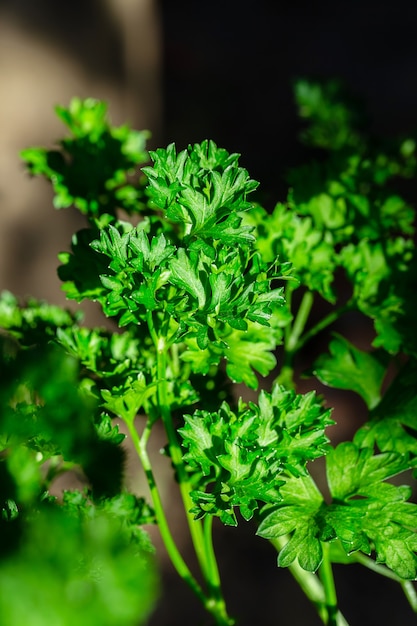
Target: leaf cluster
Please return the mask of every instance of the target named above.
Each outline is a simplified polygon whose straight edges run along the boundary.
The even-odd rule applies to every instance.
[[[149,134],[145,131],[140,132],[132,130],[126,125],[118,127],[112,126],[107,118],[107,104],[92,98],[84,99],[74,98],[68,107],[57,106],[55,110],[58,117],[68,128],[71,135],[59,141],[59,149],[31,148],[22,151],[21,156],[32,175],[43,176],[52,182],[55,195],[54,206],[59,209],[74,205],[91,219],[98,219],[104,214],[115,217],[116,208],[124,209],[129,214],[137,211],[143,194],[140,182],[130,179],[129,175],[148,160],[145,144]]]
[[[132,541],[132,537],[114,517],[103,510],[94,510],[93,514],[77,515],[67,506],[58,507],[50,504],[26,520],[19,546],[9,557],[2,560],[0,571],[0,607],[3,625],[8,626],[20,623],[36,626],[47,623],[54,623],[69,626],[75,622],[84,626],[101,623],[106,626],[144,624],[149,616],[158,591],[155,566],[150,555]]]
[[[296,558],[303,569],[314,572],[320,565],[323,558],[323,542],[339,541],[346,555],[360,551],[368,555],[374,554],[377,562],[384,564],[401,578],[415,579],[417,571],[417,545],[415,532],[417,511],[417,505],[409,501],[412,489],[408,486],[396,486],[385,481],[409,468],[408,457],[388,452],[374,454],[371,448],[359,447],[351,442],[344,442],[331,451],[326,458],[327,478],[331,499],[330,503],[326,503],[311,477],[291,478],[281,487],[282,503],[264,511],[264,517],[257,531],[260,536],[270,539],[288,535],[289,539],[279,554],[278,561],[280,566],[289,566]]]
[[[207,514],[218,515],[224,523],[237,525],[234,507],[239,507],[242,515],[246,520],[251,519],[261,502],[271,504],[281,500],[280,487],[283,483],[282,477],[285,472],[296,476],[305,475],[306,462],[326,454],[328,441],[324,432],[326,427],[332,423],[329,410],[325,410],[314,392],[304,395],[298,395],[277,385],[270,394],[261,391],[258,404],[240,401],[236,413],[225,402],[216,413],[198,410],[192,415],[185,415],[185,426],[179,430],[187,452],[184,458],[188,462],[190,471],[199,473],[198,488],[192,494],[196,505],[195,512],[198,518]],[[200,489],[205,484],[205,491]]]
[[[2,376],[0,387],[0,528],[2,539],[0,549],[0,604],[3,623],[7,626],[22,622],[37,626],[42,623],[57,622],[70,626],[73,622],[130,625],[144,623],[153,606],[157,593],[156,570],[150,554],[150,541],[140,525],[153,522],[153,513],[142,500],[124,491],[122,485],[125,455],[119,444],[124,438],[100,411],[97,401],[83,382],[78,361],[53,343],[47,343],[48,335],[39,345],[33,345],[33,330],[22,306],[13,314],[12,334],[0,336],[0,353]],[[71,472],[89,486],[85,494],[67,493],[62,503],[50,493],[60,475]],[[49,320],[46,305],[32,302],[28,312],[41,311],[39,328],[47,321],[49,329],[57,319],[55,308],[51,307]],[[13,304],[9,293],[5,298],[11,309]],[[12,335],[18,335],[25,347],[16,342]],[[59,328],[72,321],[69,315]],[[113,581],[109,595],[109,580]]]

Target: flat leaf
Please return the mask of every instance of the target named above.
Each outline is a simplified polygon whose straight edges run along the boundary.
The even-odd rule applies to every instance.
[[[179,248],[177,254],[176,258],[171,259],[170,266],[171,273],[170,280],[173,284],[178,286],[183,289],[197,300],[199,308],[203,308],[206,301],[206,295],[204,287],[193,266],[188,256],[183,248]]]
[[[369,409],[374,408],[379,402],[381,398],[381,387],[385,374],[389,356],[382,352],[368,353],[357,348],[341,335],[334,333],[334,338],[329,345],[330,354],[321,354],[313,365],[311,371],[322,383],[331,387],[355,391],[362,397]]]

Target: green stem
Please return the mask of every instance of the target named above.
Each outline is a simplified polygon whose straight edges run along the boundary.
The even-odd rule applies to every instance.
[[[310,340],[320,332],[326,328],[338,319],[343,314],[353,309],[353,302],[348,302],[347,304],[337,309],[335,309],[326,316],[319,321],[319,322],[303,335],[299,337],[297,342],[294,348],[294,351],[298,351],[302,347]]]
[[[322,543],[323,555],[323,560],[320,569],[320,577],[323,585],[325,596],[325,600],[328,617],[326,624],[329,626],[338,626],[337,615],[338,615],[337,598],[331,562],[329,553],[330,549],[330,545],[327,543]]]
[[[359,552],[354,553],[349,556],[352,560],[383,576],[389,578],[398,582],[404,582],[396,574],[384,566],[377,563],[374,560]]]
[[[285,288],[285,299],[287,306],[290,312],[292,309],[292,298],[293,288],[290,282],[287,282]],[[284,330],[284,339],[285,353],[289,342],[292,330],[292,324],[288,324]]]
[[[302,300],[293,324],[286,326],[284,333],[284,358],[280,373],[276,381],[288,388],[294,388],[294,357],[298,349],[298,344],[299,338],[304,329],[310,313],[314,299],[314,294],[310,291],[306,291],[303,296]],[[288,284],[286,288],[286,293],[285,295],[288,307],[291,309],[292,301],[292,287]]]
[[[212,595],[223,602],[221,591],[219,571],[218,568],[212,540],[212,532],[213,516],[208,515],[204,518],[203,527],[205,551],[207,558],[207,562],[210,574],[209,578],[211,586]]]
[[[414,613],[417,613],[417,593],[415,588],[412,582],[408,580],[404,580],[400,582],[404,593]]]
[[[325,623],[327,619],[327,613],[325,605],[325,597],[323,587],[320,581],[316,575],[301,568],[297,561],[294,561],[288,568],[290,572],[302,590],[310,601],[314,604],[321,619]],[[271,540],[269,540],[278,552],[285,546],[289,538],[289,537],[285,535]]]
[[[171,460],[176,471],[180,490],[188,523],[193,543],[201,569],[205,579],[208,580],[208,569],[204,545],[204,540],[200,521],[195,521],[190,511],[193,507],[193,502],[190,494],[191,488],[183,461],[181,448],[178,442],[177,435],[173,423],[169,403],[166,374],[167,370],[167,352],[164,342],[160,338],[158,347],[157,358],[158,398],[162,419],[167,437]]]
[[[148,484],[152,499],[159,530],[168,554],[174,567],[180,576],[189,586],[204,605],[207,606],[209,600],[205,595],[202,589],[191,573],[180,553],[171,534],[162,504],[159,492],[153,474],[150,461],[146,449],[146,444],[149,436],[150,428],[145,429],[143,439],[140,438],[134,424],[133,420],[125,420],[131,439],[143,467]]]
[[[310,313],[314,300],[314,294],[310,291],[306,291],[304,294],[290,333],[286,340],[285,347],[286,352],[293,353],[297,347],[299,338],[304,329]]]
[[[168,347],[164,338],[160,337],[157,342],[157,369],[158,391],[158,401],[162,419],[167,437],[171,460],[176,472],[185,512],[192,540],[201,571],[209,589],[210,597],[205,607],[213,616],[219,626],[229,626],[234,623],[228,616],[225,608],[225,604],[220,591],[220,582],[217,567],[213,567],[214,553],[203,533],[201,522],[196,520],[191,512],[194,505],[191,495],[192,489],[183,460],[182,451],[177,438],[177,434],[173,424],[169,400],[167,381],[167,363]]]
[[[216,608],[216,612],[220,618],[222,623],[228,626],[233,626],[236,621],[228,616],[225,602],[223,597],[217,561],[214,551],[212,539],[212,532],[213,516],[209,515],[204,518],[203,528],[204,532],[205,549],[207,556],[207,561],[209,569],[209,585],[210,593],[215,602]]]

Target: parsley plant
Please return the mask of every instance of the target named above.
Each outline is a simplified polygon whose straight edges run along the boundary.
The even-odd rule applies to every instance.
[[[416,614],[417,598],[412,582],[417,576],[417,506],[412,500],[412,475],[417,463],[417,342],[415,305],[416,265],[413,207],[394,189],[395,180],[412,178],[416,172],[415,141],[410,138],[384,143],[366,135],[361,116],[335,83],[320,85],[300,79],[294,87],[300,116],[307,121],[303,137],[321,159],[289,172],[289,197],[268,211],[255,201],[257,184],[239,164],[239,157],[207,140],[178,152],[174,144],[146,153],[147,133],[110,125],[104,102],[77,99],[55,110],[70,132],[55,149],[31,148],[21,152],[29,172],[52,182],[55,208],[75,207],[85,215],[86,227],[73,236],[70,251],[60,253],[58,273],[68,300],[97,302],[109,321],[104,327],[88,328],[80,315],[33,299],[21,304],[9,291],[0,296],[1,351],[0,486],[2,545],[0,555],[0,610],[4,626],[49,624],[130,625],[145,623],[157,599],[158,585],[151,542],[143,527],[157,523],[170,560],[217,626],[239,623],[228,613],[213,543],[213,517],[232,527],[252,519],[257,533],[275,547],[279,566],[288,568],[327,625],[347,625],[338,605],[332,565],[356,563],[397,581]],[[317,392],[298,393],[296,369],[306,345],[320,337],[321,352],[304,373],[324,385],[354,392],[363,400],[367,415],[351,440],[332,445],[326,429],[334,423],[331,410]],[[200,572],[191,571],[175,541],[148,452],[148,443],[156,422],[162,421],[167,443],[165,451],[178,485]],[[127,491],[124,482],[124,438],[114,418],[123,422],[149,485],[151,502]],[[343,331],[328,336],[325,332],[353,311],[373,322],[373,342],[366,350],[351,342]],[[58,478],[74,470],[86,487],[53,495]],[[325,458],[327,487],[322,494],[311,473],[316,459]],[[256,402],[236,396],[232,383],[260,391]]]

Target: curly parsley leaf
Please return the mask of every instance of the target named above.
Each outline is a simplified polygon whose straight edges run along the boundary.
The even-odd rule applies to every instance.
[[[79,362],[56,345],[44,346],[35,346],[28,350],[21,350],[8,357],[7,353],[0,356],[7,365],[7,374],[3,376],[0,392],[2,410],[0,424],[0,442],[3,450],[7,450],[16,484],[25,484],[29,475],[36,477],[36,468],[52,457],[60,455],[65,463],[81,465],[96,497],[115,494],[120,488],[122,479],[124,456],[117,433],[102,435],[97,401],[81,382]],[[38,493],[42,488],[42,482],[34,480],[32,491]],[[21,459],[16,464],[12,459]]]
[[[249,209],[251,205],[246,199],[247,194],[254,190],[259,184],[250,179],[246,170],[238,166],[238,154],[230,154],[225,150],[217,147],[213,141],[203,141],[177,154],[175,145],[171,144],[167,149],[159,149],[150,153],[154,166],[142,168],[148,179],[148,193],[155,206],[165,212],[167,219],[182,225],[183,235],[191,239],[198,237],[204,240],[218,240],[227,245],[242,244],[254,241],[249,227],[242,226],[240,213]]]
[[[326,453],[328,440],[324,432],[326,427],[331,424],[330,411],[324,410],[314,393],[299,395],[275,385],[271,395],[261,390],[258,404],[240,402],[236,413],[224,402],[219,411],[212,413],[199,409],[192,415],[185,415],[185,426],[179,430],[186,450],[185,458],[191,472],[199,474],[198,488],[192,493],[196,506],[194,512],[199,517],[207,514],[218,515],[225,524],[237,524],[234,509],[237,505],[245,519],[250,519],[260,502],[273,503],[281,499],[279,488],[282,483],[281,475],[284,471],[297,475],[304,475],[306,462]],[[205,484],[206,490],[200,488]]]
[[[348,244],[341,252],[341,261],[353,285],[353,300],[361,312],[373,319],[377,336],[373,343],[379,347],[383,347],[389,352],[395,354],[402,350],[411,354],[417,351],[413,330],[416,317],[415,309],[409,304],[407,294],[414,286],[416,278],[416,264],[412,241],[399,237],[392,240],[375,242],[361,241],[358,245]]]
[[[10,291],[2,291],[0,295],[0,328],[6,331],[17,340],[21,346],[29,347],[40,344],[45,344],[55,337],[58,329],[66,329],[81,321],[83,313],[79,312],[74,314],[55,305],[32,298],[22,304]]]
[[[106,271],[107,265],[101,256],[92,250],[90,244],[97,236],[97,231],[94,229],[84,229],[73,234],[71,245],[71,252],[61,252],[58,256],[59,260],[62,264],[58,268],[58,276],[63,282],[62,288],[65,293],[67,298],[80,302],[85,299],[89,299],[101,302],[103,295],[103,288],[99,278],[100,274]]]
[[[360,102],[352,97],[340,81],[333,80],[321,83],[299,78],[294,84],[294,93],[299,116],[309,122],[301,135],[303,141],[308,144],[329,150],[339,150],[347,146],[359,148],[363,142],[360,130],[363,124],[364,116]]]
[[[299,216],[295,210],[287,205],[278,204],[270,215],[262,208],[257,206],[245,215],[244,221],[254,226],[256,235],[256,246],[265,262],[271,262],[277,260],[289,262],[292,268],[291,279],[317,292],[330,302],[335,302],[335,295],[332,285],[337,261],[331,239],[326,233],[315,226],[311,218]]]
[[[167,242],[163,234],[151,238],[139,228],[121,234],[114,226],[100,233],[100,239],[91,243],[94,250],[111,258],[108,267],[112,273],[101,274],[101,283],[108,294],[103,305],[106,315],[120,315],[119,324],[148,321],[149,311],[159,312],[168,317],[172,330],[172,340],[180,340],[186,331],[189,337],[195,336],[199,347],[204,350],[210,342],[224,341],[222,327],[226,324],[231,328],[245,330],[251,320],[267,326],[274,310],[285,305],[281,287],[271,288],[272,281],[289,272],[288,264],[267,267],[256,253],[237,247],[220,246],[216,247],[204,246],[176,247]]]

